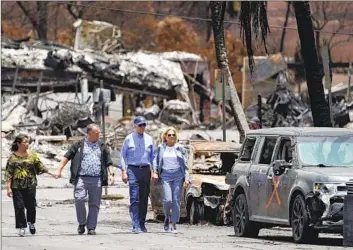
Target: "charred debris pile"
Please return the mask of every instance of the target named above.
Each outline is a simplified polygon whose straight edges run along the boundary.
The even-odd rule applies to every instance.
[[[281,71],[278,75],[276,81],[276,89],[267,99],[262,97],[261,104],[262,127],[266,128],[273,127],[308,127],[313,126],[313,123],[311,111],[307,101],[304,101],[303,95],[295,95],[290,87],[290,78],[287,71]],[[353,119],[353,102],[346,102],[343,96],[334,96],[332,110],[334,121],[336,127],[348,127],[352,125]],[[258,104],[247,107],[246,115],[250,118],[258,115],[259,106]]]
[[[86,135],[85,129],[87,125],[94,122],[94,102],[89,102],[85,104],[77,103],[65,100],[61,101],[49,97],[53,94],[52,92],[40,93],[38,102],[35,94],[25,93],[12,95],[6,93],[2,95],[2,138],[11,138],[18,133],[26,133],[30,135],[34,138],[37,137],[44,141],[63,141],[72,138],[82,137]],[[190,110],[187,103],[177,100],[172,100],[165,104],[164,109],[153,112],[153,106],[149,109],[141,109],[139,114],[144,115],[148,118],[149,125],[146,130],[153,135],[155,139],[159,139],[160,132],[166,127],[172,125],[181,128],[186,128],[190,123]],[[106,125],[106,139],[109,144],[115,148],[119,147],[126,135],[132,131],[132,126],[131,117],[124,117],[118,121],[107,120]]]

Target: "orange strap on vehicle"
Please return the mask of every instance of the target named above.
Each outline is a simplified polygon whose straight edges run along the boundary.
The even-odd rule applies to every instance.
[[[280,182],[280,178],[279,176],[276,182],[273,176],[272,178],[272,182],[274,186],[274,189],[270,198],[266,205],[266,209],[268,208],[272,201],[275,195],[276,195],[277,204],[280,205],[281,205],[281,201],[279,196],[278,191],[277,189]]]

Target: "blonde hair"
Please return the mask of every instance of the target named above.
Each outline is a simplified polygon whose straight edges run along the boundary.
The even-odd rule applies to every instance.
[[[161,141],[162,143],[167,141],[166,140],[165,138],[169,131],[172,131],[170,130],[174,131],[175,135],[175,142],[179,141],[178,140],[178,133],[176,129],[177,128],[171,127],[169,127],[165,129],[161,135]]]

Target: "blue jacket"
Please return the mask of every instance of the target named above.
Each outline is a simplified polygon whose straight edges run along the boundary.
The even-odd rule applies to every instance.
[[[187,157],[187,153],[185,149],[182,145],[178,144],[175,144],[176,151],[177,155],[177,159],[179,164],[179,166],[183,172],[185,177],[185,180],[189,180],[188,166]],[[159,177],[160,176],[163,165],[163,155],[166,147],[166,143],[163,143],[159,144],[154,156],[153,165],[153,170],[158,172]]]

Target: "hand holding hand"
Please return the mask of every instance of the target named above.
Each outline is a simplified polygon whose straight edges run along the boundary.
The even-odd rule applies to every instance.
[[[12,189],[8,188],[10,189],[7,189],[7,196],[10,198],[13,196]]]
[[[192,183],[188,180],[185,180],[184,183],[184,187],[186,188]]]
[[[124,170],[122,173],[122,180],[126,185],[128,181],[128,177],[126,172]]]
[[[154,183],[158,181],[159,178],[157,173],[155,172],[153,172],[152,175],[152,182],[154,182]]]
[[[57,173],[54,178],[57,179],[61,178],[61,172],[63,171],[59,170],[58,169]]]

